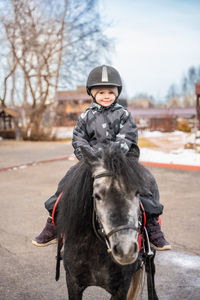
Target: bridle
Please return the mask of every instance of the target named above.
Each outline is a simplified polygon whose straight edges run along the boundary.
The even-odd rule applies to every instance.
[[[93,228],[96,235],[101,241],[106,243],[108,249],[107,250],[109,253],[112,252],[109,239],[111,236],[117,232],[128,229],[130,229],[134,230],[138,232],[138,227],[135,226],[130,224],[118,226],[114,228],[108,233],[106,234],[101,221],[99,217],[97,212],[95,199],[93,197],[93,219],[92,217]],[[110,172],[103,172],[93,177],[95,179],[93,180],[103,177],[111,177],[114,175]],[[98,229],[97,227],[98,225]]]

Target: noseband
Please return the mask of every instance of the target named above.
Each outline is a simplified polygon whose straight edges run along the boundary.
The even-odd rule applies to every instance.
[[[95,232],[95,233],[100,240],[106,242],[106,244],[108,248],[107,252],[111,252],[110,244],[109,239],[111,236],[117,232],[124,230],[131,229],[137,231],[138,231],[138,227],[137,227],[133,225],[124,225],[118,226],[114,228],[108,233],[106,234],[100,219],[99,218],[97,212],[95,199],[94,198],[93,207],[94,207],[93,212],[93,228]],[[113,175],[112,173],[108,172],[104,172],[94,176],[94,180],[103,177],[112,177]],[[97,229],[96,230],[95,222],[95,218],[96,220],[99,228]]]

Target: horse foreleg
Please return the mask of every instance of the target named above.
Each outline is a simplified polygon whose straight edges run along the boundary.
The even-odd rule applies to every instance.
[[[119,287],[117,290],[114,290],[110,299],[111,300],[133,300],[137,298],[131,299],[133,298],[127,298],[132,281],[132,280],[130,281],[125,283],[124,281],[124,285]]]
[[[146,264],[147,280],[148,298],[148,300],[158,300],[158,297],[156,293],[155,286],[154,276],[155,274],[155,265],[154,261],[155,253],[153,257],[148,257],[146,260]]]
[[[60,262],[62,259],[61,251],[63,244],[62,238],[60,235],[58,238],[57,253],[56,261],[57,259],[56,268],[56,278],[55,276],[56,281],[58,281],[60,276]]]
[[[83,287],[81,287],[73,280],[67,270],[66,272],[66,280],[68,292],[68,299],[71,300],[82,300],[82,298],[83,292],[85,288]]]

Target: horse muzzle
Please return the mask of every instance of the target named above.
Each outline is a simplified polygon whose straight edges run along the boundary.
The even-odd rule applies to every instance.
[[[135,262],[138,256],[139,248],[138,244],[137,239],[133,238],[133,234],[130,238],[130,235],[119,235],[121,234],[117,235],[110,240],[111,252],[113,257],[116,262],[122,265],[126,265],[131,264]]]

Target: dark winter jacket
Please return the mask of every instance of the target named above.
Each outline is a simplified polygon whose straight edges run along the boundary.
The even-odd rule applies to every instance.
[[[135,156],[139,157],[139,149],[137,145],[138,135],[137,128],[130,114],[127,110],[117,103],[115,103],[108,107],[103,107],[98,104],[93,102],[79,118],[73,132],[72,144],[74,148],[74,152],[79,161],[82,157],[81,150],[81,146],[86,148],[92,152],[98,151],[102,144],[113,143],[118,143],[124,152],[133,151]]]
[[[116,103],[107,108],[101,106],[94,102],[79,118],[77,124],[74,129],[72,143],[75,150],[74,153],[80,161],[82,157],[80,146],[85,147],[90,151],[95,153],[95,151],[102,147],[102,143],[118,143],[125,152],[131,151],[138,159],[139,155],[139,149],[137,145],[137,140],[138,136],[137,132],[137,128],[129,112],[120,105]],[[147,216],[153,215],[154,217],[162,213],[163,207],[159,201],[159,193],[155,179],[150,172],[146,170],[148,178],[149,178],[147,186],[142,186],[139,192],[141,200],[146,212]],[[61,192],[63,191],[65,183],[76,165],[68,171],[63,179],[59,183],[56,193],[45,202],[45,206],[51,215],[56,201]]]

